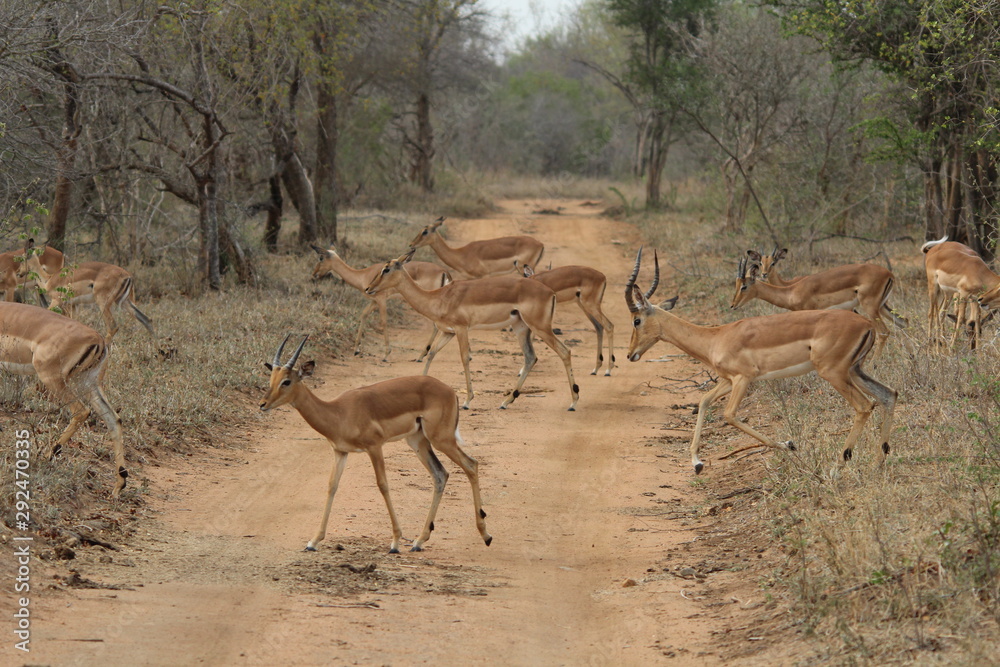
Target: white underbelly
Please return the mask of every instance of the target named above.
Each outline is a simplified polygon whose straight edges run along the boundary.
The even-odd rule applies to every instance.
[[[834,309],[853,310],[859,305],[859,301],[856,297],[850,300],[842,303],[829,306],[827,309]]]
[[[756,380],[766,380],[791,377],[800,376],[815,370],[812,361],[806,361],[799,364],[792,365],[785,368],[768,372],[759,376]]]
[[[10,362],[0,361],[0,369],[7,372],[22,375],[35,375],[35,370],[33,364],[22,364]]]

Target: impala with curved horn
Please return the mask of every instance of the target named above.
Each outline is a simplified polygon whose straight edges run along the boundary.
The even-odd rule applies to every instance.
[[[64,262],[63,253],[45,244],[40,251],[35,248],[33,239],[28,239],[21,250],[7,252],[0,254],[0,288],[4,293],[4,299],[9,302],[14,302],[16,289],[20,286],[27,289],[36,285],[37,281],[28,277],[29,271],[34,270],[40,274],[39,280],[44,283],[46,276],[59,272],[63,268]],[[33,266],[29,267],[28,259],[34,260]],[[38,266],[43,270],[38,272]]]
[[[524,276],[546,285],[555,292],[558,304],[574,299],[595,328],[597,339],[597,357],[595,367],[590,375],[596,375],[604,363],[603,346],[603,335],[607,330],[609,364],[604,376],[610,376],[615,363],[613,351],[614,324],[602,311],[602,302],[607,282],[605,274],[591,267],[573,265],[564,266],[535,273],[530,265],[523,266]]]
[[[428,245],[446,265],[470,278],[480,278],[506,274],[518,270],[522,265],[537,266],[541,260],[545,245],[530,236],[509,236],[471,242],[463,246],[451,246],[447,244],[438,231],[446,218],[440,217],[433,223],[423,228],[409,245],[412,250]]]
[[[853,310],[857,308],[872,322],[878,335],[878,342],[875,355],[879,354],[889,335],[889,329],[882,320],[883,316],[888,317],[896,326],[905,327],[905,321],[893,314],[887,303],[895,281],[891,271],[878,265],[870,264],[856,264],[840,266],[804,277],[785,287],[758,281],[760,266],[744,257],[740,260],[737,273],[736,288],[731,307],[735,309],[756,297],[782,308],[793,311],[836,309]]]
[[[297,372],[294,367],[309,336],[304,338],[287,362],[281,364],[281,356],[290,333],[279,346],[271,363],[264,364],[271,373],[269,389],[260,406],[262,412],[287,404],[296,409],[311,427],[327,439],[334,451],[334,464],[329,481],[327,499],[319,530],[306,546],[306,551],[314,551],[318,543],[324,539],[333,501],[350,452],[366,452],[372,462],[378,487],[385,501],[393,531],[390,553],[398,553],[402,532],[390,497],[382,447],[388,441],[405,439],[433,478],[433,495],[430,509],[421,535],[413,544],[411,551],[420,551],[434,529],[434,520],[449,475],[432,450],[437,449],[457,464],[466,474],[471,483],[476,525],[486,545],[491,545],[492,537],[486,530],[481,501],[477,461],[463,452],[458,427],[458,400],[455,391],[437,379],[423,376],[401,377],[346,391],[330,402],[318,398],[301,380],[314,372],[315,361],[305,362]]]
[[[880,430],[882,462],[890,450],[888,442],[897,393],[866,375],[862,367],[874,344],[876,335],[872,323],[861,315],[845,310],[800,311],[745,319],[723,325],[707,327],[695,325],[668,312],[676,302],[676,297],[663,306],[654,306],[649,301],[655,291],[659,277],[658,261],[654,253],[655,273],[652,287],[644,294],[636,284],[642,253],[641,247],[626,287],[625,299],[633,318],[633,330],[628,356],[630,361],[636,361],[658,341],[667,341],[708,366],[719,378],[717,386],[702,397],[690,451],[695,474],[702,472],[703,464],[698,455],[706,412],[713,402],[730,394],[724,414],[725,421],[770,448],[795,448],[792,442],[779,443],[763,435],[737,419],[737,411],[751,383],[762,380],[802,375],[814,370],[846,399],[855,412],[854,422],[847,439],[843,457],[844,463],[852,458],[855,444],[877,403],[886,411]]]
[[[513,275],[457,281],[434,290],[424,290],[402,269],[408,254],[386,263],[365,291],[372,295],[395,288],[416,311],[433,322],[442,334],[428,355],[424,370],[425,376],[435,356],[451,339],[457,337],[467,385],[467,394],[463,408],[468,409],[473,396],[470,368],[469,331],[473,329],[493,329],[511,326],[521,345],[525,361],[519,373],[517,384],[506,396],[500,407],[504,409],[520,395],[520,390],[537,359],[532,342],[532,334],[536,335],[558,355],[564,364],[571,392],[571,404],[568,410],[573,411],[579,398],[579,387],[574,381],[570,351],[556,336],[552,329],[552,320],[556,304],[556,294],[540,282]]]
[[[126,484],[125,454],[120,419],[105,397],[102,386],[109,348],[104,338],[89,326],[34,305],[0,302],[0,370],[23,375],[35,375],[57,401],[69,405],[72,417],[68,426],[45,455],[50,458],[56,456],[93,411],[106,425],[112,440],[116,480],[111,496],[116,499]]]

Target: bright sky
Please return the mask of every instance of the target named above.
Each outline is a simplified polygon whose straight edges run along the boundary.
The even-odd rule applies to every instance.
[[[514,46],[522,39],[530,35],[541,33],[559,23],[562,18],[580,4],[581,0],[480,0],[479,5],[494,14],[500,16],[506,14],[510,16],[510,22],[506,25],[511,32],[510,36],[504,42],[510,46]]]

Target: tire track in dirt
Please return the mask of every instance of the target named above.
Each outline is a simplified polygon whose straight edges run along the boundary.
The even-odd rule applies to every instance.
[[[698,664],[713,664],[712,633],[730,612],[712,611],[683,592],[691,583],[652,571],[666,550],[694,542],[696,534],[661,509],[681,509],[701,500],[691,489],[684,444],[666,449],[654,443],[669,403],[692,399],[642,389],[664,366],[624,361],[631,328],[622,293],[639,237],[631,225],[598,217],[585,207],[569,205],[561,216],[532,216],[531,209],[556,202],[510,202],[506,211],[484,220],[448,221],[447,233],[454,242],[518,233],[532,233],[546,243],[545,263],[593,265],[609,277],[604,309],[615,324],[618,365],[611,377],[589,376],[595,354],[593,329],[574,303],[560,305],[555,319],[571,349],[581,397],[577,413],[567,413],[568,395],[562,364],[546,346],[536,343],[539,359],[521,397],[505,412],[496,409],[521,365],[520,350],[510,333],[473,332],[472,345],[475,400],[460,422],[468,453],[479,459],[487,521],[495,543],[486,549],[475,530],[468,481],[449,461],[444,464],[452,475],[425,553],[388,556],[389,522],[366,456],[351,456],[334,506],[329,534],[315,555],[300,552],[319,521],[332,456],[326,443],[287,407],[262,417],[246,451],[213,451],[148,471],[156,516],[145,521],[146,533],[110,565],[91,564],[87,576],[118,582],[132,590],[83,590],[41,599],[33,662],[56,664],[378,664],[430,662],[449,664],[654,664],[678,655]],[[393,332],[393,364],[379,363],[370,355],[320,363],[316,393],[328,399],[349,388],[400,375],[418,374],[423,367],[410,361],[426,339],[426,323],[413,321],[408,329]],[[403,442],[386,447],[388,480],[406,537],[418,533],[430,499],[429,477]],[[454,342],[438,355],[431,373],[462,392],[464,381]],[[675,374],[690,373],[685,359],[670,359]]]

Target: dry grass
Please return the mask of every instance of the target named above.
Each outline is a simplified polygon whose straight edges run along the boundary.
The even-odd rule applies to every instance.
[[[890,262],[897,282],[890,304],[909,320],[909,328],[895,331],[881,358],[866,365],[870,375],[899,391],[888,464],[878,467],[875,432],[883,416],[876,411],[853,460],[836,474],[838,457],[853,414],[841,397],[815,375],[761,384],[753,388],[740,413],[778,439],[792,438],[799,446],[795,453],[767,455],[755,483],[763,497],[743,504],[738,531],[747,537],[756,531],[771,535],[785,557],[758,582],[769,597],[788,600],[792,619],[783,630],[812,637],[815,655],[846,664],[993,662],[1000,633],[1000,345],[994,323],[987,328],[988,342],[973,353],[963,341],[953,350],[935,353],[926,340],[926,288],[919,243],[912,241],[879,244],[847,239],[831,239],[812,246],[790,244],[791,257],[781,274],[792,277],[855,261]],[[736,262],[747,247],[768,250],[744,234],[724,232],[722,226],[680,214],[643,218],[647,247],[658,247],[662,264],[672,268],[658,296],[665,298],[679,292],[678,315],[706,325],[780,311],[759,301],[732,312]],[[716,441],[705,442],[712,458],[722,454]],[[738,437],[732,446],[748,444]]]

